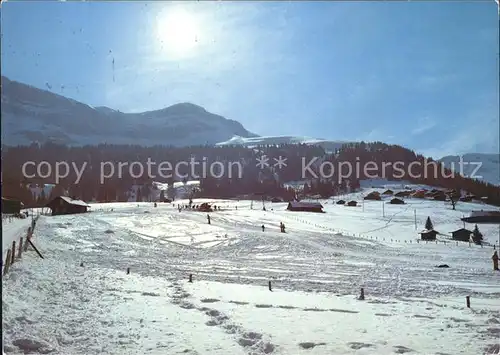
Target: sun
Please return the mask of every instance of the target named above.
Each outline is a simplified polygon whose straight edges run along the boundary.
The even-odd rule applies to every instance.
[[[157,36],[160,42],[162,48],[168,52],[177,56],[182,56],[192,52],[198,44],[199,36],[199,24],[194,15],[184,10],[176,8],[178,9],[171,9],[157,18],[157,27],[156,25]]]

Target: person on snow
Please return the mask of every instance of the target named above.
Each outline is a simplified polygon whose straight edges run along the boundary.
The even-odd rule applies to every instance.
[[[261,226],[263,233],[265,230],[265,226],[263,225]]]
[[[498,271],[499,269],[499,263],[498,265],[499,258],[496,250],[495,250],[493,255],[492,257],[493,263],[493,267],[495,271]]]
[[[207,218],[208,224],[211,224],[210,214],[209,216],[207,213]]]

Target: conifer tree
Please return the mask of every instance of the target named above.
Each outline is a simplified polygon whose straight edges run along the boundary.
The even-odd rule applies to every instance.
[[[478,244],[482,244],[481,243],[483,239],[483,236],[481,232],[479,230],[477,224],[476,224],[472,234],[473,234],[473,239],[474,243]]]
[[[426,221],[425,228],[427,230],[433,230],[433,225],[431,220],[429,216],[428,217]]]

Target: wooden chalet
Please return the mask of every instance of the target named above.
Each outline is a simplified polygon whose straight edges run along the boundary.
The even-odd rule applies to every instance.
[[[438,232],[434,230],[424,230],[420,232],[421,238],[421,240],[436,240],[436,235],[437,237]]]
[[[88,211],[89,205],[83,201],[79,200],[74,200],[69,197],[65,196],[58,196],[48,203],[45,207],[50,208],[52,212],[52,216],[59,215],[71,214],[84,213]]]
[[[411,194],[411,192],[409,191],[401,191],[397,193],[393,196],[402,198],[406,197],[409,197]]]
[[[345,205],[351,207],[356,207],[357,205],[357,201],[351,200],[353,201],[350,201]]]
[[[385,191],[381,194],[384,195],[392,195],[395,193],[391,190],[389,189]]]
[[[482,211],[472,211],[468,217],[461,218],[462,221],[469,223],[483,223],[500,224],[500,211],[486,211],[480,210]]]
[[[446,193],[442,191],[438,191],[433,194],[433,199],[439,201],[446,201],[447,197]]]
[[[414,192],[411,196],[415,198],[421,198],[421,199],[425,198],[425,194],[426,194],[425,190],[418,190]]]
[[[314,202],[306,202],[292,201],[288,203],[287,210],[291,211],[310,212],[314,212],[321,213],[325,211],[323,211],[323,207],[320,203]]]
[[[2,214],[19,214],[24,205],[21,201],[15,199],[11,199],[2,197],[2,202],[1,206]]]
[[[473,232],[469,230],[464,228],[461,228],[457,230],[452,232],[452,239],[454,240],[468,242],[470,241],[470,238]]]
[[[392,204],[405,204],[405,203],[402,199],[396,198],[392,198],[394,199],[391,199],[389,203]]]
[[[381,200],[380,193],[374,191],[368,194],[364,197],[364,200]]]
[[[344,200],[340,200],[335,203],[339,205],[344,205],[346,202]]]

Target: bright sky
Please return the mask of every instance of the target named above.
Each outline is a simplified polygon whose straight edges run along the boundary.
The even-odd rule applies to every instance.
[[[301,135],[329,139],[379,141],[397,144],[437,157],[452,153],[499,151],[499,25],[497,4],[493,0],[458,2],[179,2],[175,3],[115,2],[7,2],[2,5],[2,76],[42,88],[49,84],[53,91],[94,106],[106,106],[126,112],[135,112],[158,109],[180,102],[193,102],[210,111],[241,122],[248,130],[261,135]]]

